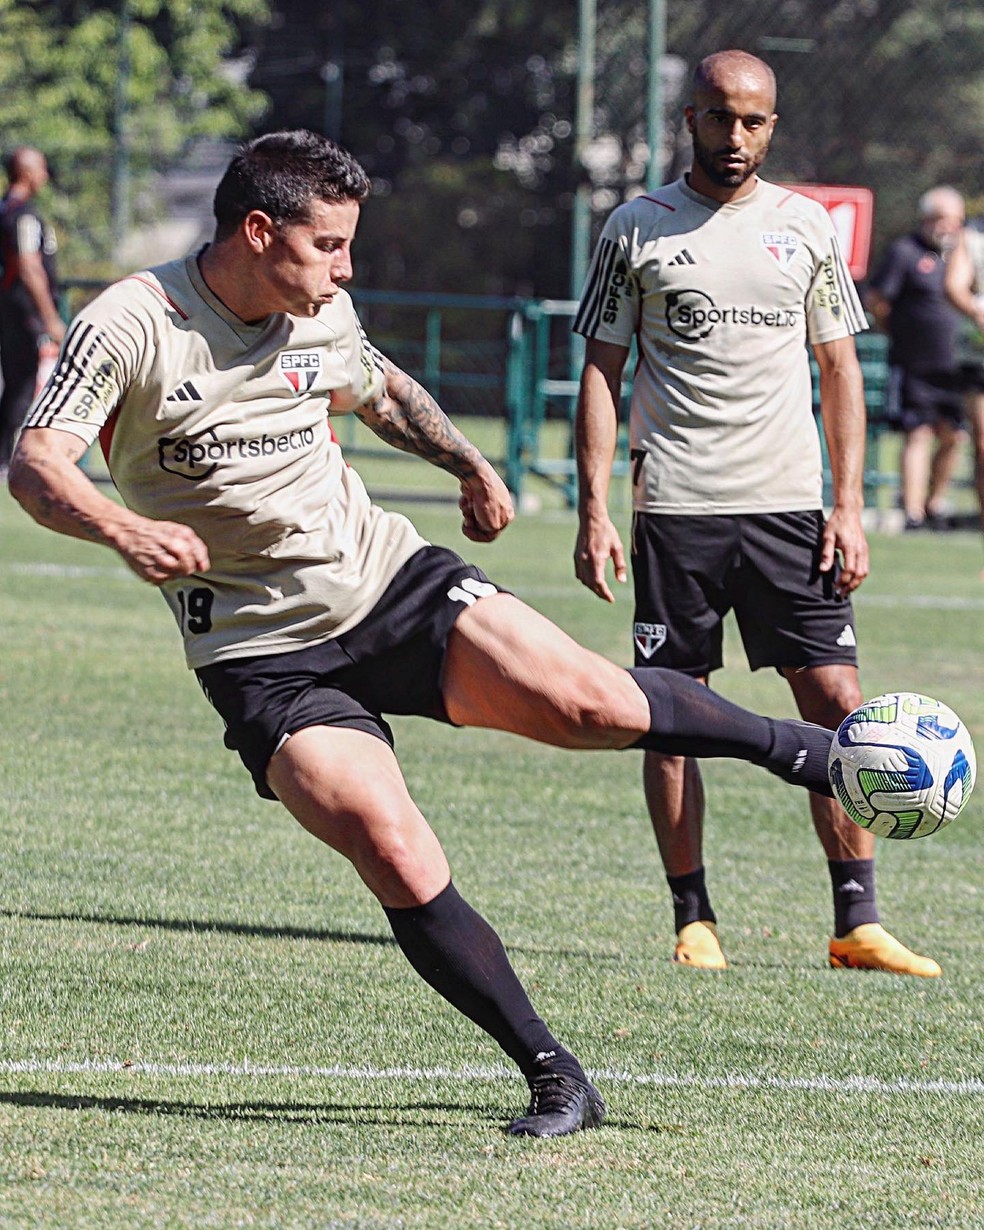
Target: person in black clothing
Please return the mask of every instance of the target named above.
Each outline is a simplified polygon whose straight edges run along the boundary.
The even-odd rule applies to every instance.
[[[36,391],[39,362],[56,354],[65,330],[56,306],[55,243],[53,231],[42,219],[31,201],[50,179],[46,159],[39,150],[22,146],[9,155],[4,164],[10,186],[0,206],[0,363],[4,385],[0,398],[0,473],[6,473],[15,439]]]
[[[956,190],[942,185],[927,192],[919,201],[920,223],[917,231],[895,240],[869,284],[867,303],[879,328],[890,337],[889,363],[891,367],[888,398],[889,411],[905,434],[901,463],[901,487],[906,529],[947,528],[946,496],[963,438],[964,407],[956,350],[959,316],[946,297],[944,285],[947,258],[957,242],[964,220],[964,200]]]

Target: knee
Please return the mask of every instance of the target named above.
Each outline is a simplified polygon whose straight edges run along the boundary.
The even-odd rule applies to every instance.
[[[374,825],[371,831],[360,828],[345,853],[363,881],[384,907],[409,908],[426,903],[445,887],[450,875],[450,869],[441,846],[428,826],[417,832],[395,822]]]
[[[836,728],[845,717],[863,703],[864,698],[857,680],[845,679],[834,686],[818,703],[818,716],[809,719],[831,729]]]

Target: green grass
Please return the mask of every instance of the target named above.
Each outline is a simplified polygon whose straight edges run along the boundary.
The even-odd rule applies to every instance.
[[[938,983],[832,971],[825,964],[831,890],[802,796],[752,767],[722,762],[707,765],[709,877],[732,967],[726,977],[703,976],[671,966],[672,915],[642,804],[637,757],[556,752],[507,736],[397,719],[397,744],[412,791],[446,844],[459,888],[495,924],[542,1014],[597,1075],[611,1110],[604,1129],[552,1143],[507,1139],[501,1125],[524,1104],[524,1090],[487,1040],[410,974],[377,908],[348,866],[305,835],[277,805],[258,800],[188,671],[165,605],[105,551],[36,529],[0,489],[0,815],[0,1227],[456,1227],[981,1227],[984,1202],[983,790],[954,825],[924,842],[878,844],[884,921],[946,967]],[[857,603],[865,692],[908,687],[945,698],[977,732],[984,731],[984,594],[978,536],[873,538],[873,573]],[[629,594],[607,608],[572,581],[573,518],[563,511],[519,519],[499,544],[477,549],[460,539],[452,506],[411,506],[423,533],[460,550],[587,643],[621,662],[628,659]],[[792,712],[786,687],[769,671],[750,676],[732,634],[720,690],[763,711]],[[367,460],[371,486],[401,488],[386,468]]]

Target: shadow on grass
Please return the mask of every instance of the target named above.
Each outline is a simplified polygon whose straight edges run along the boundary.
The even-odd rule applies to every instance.
[[[208,1104],[168,1100],[97,1096],[80,1094],[61,1094],[45,1091],[26,1092],[0,1091],[0,1105],[28,1108],[73,1111],[94,1111],[164,1117],[170,1116],[208,1121],[295,1123],[305,1125],[331,1124],[348,1125],[421,1125],[421,1113],[432,1116],[422,1122],[440,1127],[463,1114],[500,1123],[503,1118],[502,1106],[467,1103],[409,1102],[403,1105],[278,1103],[252,1102]]]
[[[72,922],[155,929],[191,933],[215,933],[278,939],[327,941],[373,945],[394,945],[395,941],[391,935],[286,926],[253,924],[214,920],[167,919],[91,914],[76,911],[60,913],[56,912],[18,911],[0,908],[0,917],[46,922]]]
[[[459,1121],[462,1116],[490,1122],[506,1133],[510,1114],[500,1105],[460,1102],[408,1102],[399,1106],[371,1104],[330,1104],[245,1102],[221,1104],[206,1104],[154,1099],[142,1099],[45,1092],[0,1091],[0,1106],[71,1111],[90,1111],[229,1122],[267,1122],[279,1124],[358,1126],[443,1126]],[[609,1116],[602,1127],[611,1130],[677,1135],[685,1130],[678,1124],[639,1122]],[[514,1113],[522,1113],[522,1108],[517,1106]]]
[[[267,939],[303,940],[371,945],[395,946],[393,935],[287,926],[253,924],[219,920],[159,919],[145,917],[106,915],[78,911],[46,912],[1,908],[0,918],[42,922],[68,922],[152,929],[188,933],[213,933],[255,937]],[[546,956],[568,960],[588,960],[592,962],[618,962],[621,958],[618,953],[581,949],[571,950],[535,944],[505,944],[510,952],[533,956]]]

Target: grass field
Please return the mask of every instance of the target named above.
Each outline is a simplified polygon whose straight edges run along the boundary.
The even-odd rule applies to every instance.
[[[672,912],[642,806],[637,756],[561,753],[502,736],[397,719],[397,743],[412,791],[446,844],[459,888],[497,927],[538,1008],[595,1075],[610,1107],[605,1128],[558,1141],[514,1140],[501,1127],[525,1103],[525,1088],[490,1043],[409,972],[378,909],[347,866],[299,830],[277,805],[258,800],[180,656],[177,633],[159,596],[133,579],[111,553],[36,529],[0,488],[0,815],[0,1227],[334,1227],[481,1230],[491,1227],[981,1227],[984,1223],[984,786],[956,824],[924,842],[878,844],[882,917],[903,938],[942,961],[945,978],[930,982],[829,970],[825,957],[831,909],[826,869],[801,794],[749,766],[716,761],[707,767],[709,878],[732,968],[722,977],[672,967]],[[984,597],[978,536],[873,538],[874,572],[857,602],[866,694],[901,686],[951,702],[984,745]],[[464,552],[584,641],[619,661],[628,660],[629,597],[606,609],[570,576],[574,521],[563,511],[520,519],[498,545],[475,549],[459,538],[452,506],[413,505],[422,532]],[[772,674],[749,675],[733,637],[720,690],[766,712],[792,712],[785,688]],[[382,487],[388,478],[370,462],[363,469]]]

